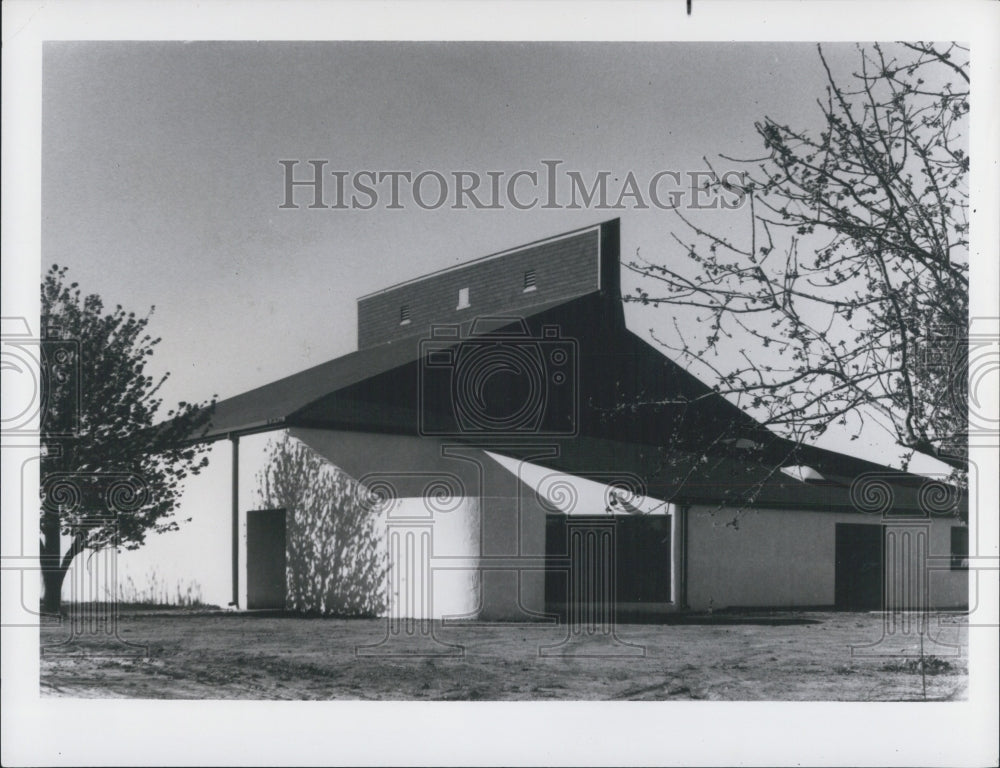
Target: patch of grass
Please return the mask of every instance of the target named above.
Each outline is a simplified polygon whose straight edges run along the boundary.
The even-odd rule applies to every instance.
[[[910,674],[918,674],[935,675],[948,673],[954,671],[955,667],[951,662],[932,655],[921,658],[902,659],[884,664],[881,670],[891,672],[900,672]]]
[[[210,607],[203,599],[201,585],[196,581],[183,582],[179,579],[175,585],[170,585],[153,569],[147,573],[145,586],[139,587],[131,576],[127,576],[126,581],[118,586],[118,603],[125,606],[146,608],[163,607],[176,607],[195,608]]]

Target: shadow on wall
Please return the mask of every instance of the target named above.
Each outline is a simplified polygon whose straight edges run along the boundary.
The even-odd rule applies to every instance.
[[[377,513],[364,500],[358,483],[303,444],[286,434],[280,441],[270,441],[267,446],[268,464],[258,476],[258,494],[262,508],[286,509],[287,587],[286,607],[291,611],[347,616],[376,616],[385,614],[385,589],[386,557]]]

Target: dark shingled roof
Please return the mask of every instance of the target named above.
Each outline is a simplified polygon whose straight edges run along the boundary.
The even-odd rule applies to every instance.
[[[345,355],[217,403],[209,429],[200,438],[208,440],[287,426],[318,426],[352,428],[361,423],[342,413],[339,417],[325,418],[322,412],[324,404],[331,409],[342,403],[356,403],[357,385],[363,390],[375,378],[415,366],[421,357],[421,342],[427,339],[427,333],[417,333],[403,339],[384,343]],[[364,425],[376,431],[399,431],[416,433],[415,417],[410,430],[387,419],[386,403],[382,402],[370,410]],[[568,302],[558,301],[535,307],[529,319],[545,316],[547,310]],[[467,336],[471,323],[463,323],[462,332]],[[414,390],[412,414],[416,416]]]

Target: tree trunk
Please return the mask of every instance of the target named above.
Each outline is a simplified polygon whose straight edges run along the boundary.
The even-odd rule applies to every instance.
[[[56,615],[60,612],[61,604],[61,591],[67,570],[58,565],[52,568],[44,566],[42,570],[43,592],[41,607],[43,613]]]
[[[61,606],[61,587],[65,576],[60,567],[60,522],[58,514],[50,511],[42,514],[41,525],[41,570],[43,586],[43,593],[41,601],[41,610],[45,613],[53,613],[58,614]]]
[[[59,614],[61,607],[61,593],[66,574],[75,556],[83,550],[84,537],[78,534],[65,554],[60,558],[60,524],[59,515],[54,513],[45,513],[42,518],[41,567],[43,590],[41,609],[43,613]]]

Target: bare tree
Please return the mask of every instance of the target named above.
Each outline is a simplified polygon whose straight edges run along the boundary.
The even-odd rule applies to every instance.
[[[800,130],[768,117],[754,124],[768,154],[755,160],[720,156],[742,170],[739,174],[714,175],[711,185],[745,197],[749,223],[736,234],[711,229],[679,211],[680,227],[671,236],[679,248],[666,262],[637,259],[626,266],[646,279],[628,300],[647,304],[694,308],[703,337],[686,336],[675,321],[673,336],[656,339],[684,359],[704,365],[717,376],[716,392],[733,397],[771,427],[800,438],[817,436],[834,424],[850,429],[855,440],[868,419],[884,426],[905,449],[941,459],[962,474],[967,467],[967,350],[961,345],[968,328],[968,157],[965,135],[969,109],[968,50],[956,44],[903,43],[859,48],[859,69],[848,78],[835,76],[821,46],[816,46],[828,85],[817,103],[823,117],[820,130]]]

